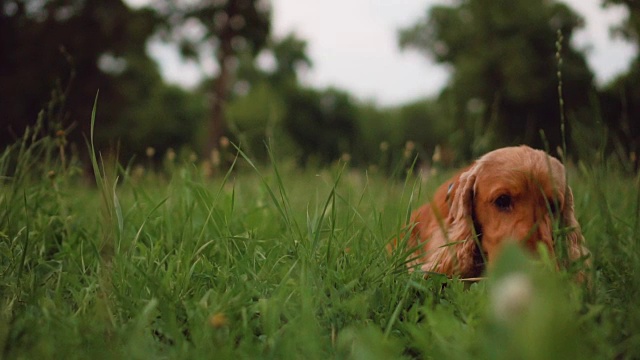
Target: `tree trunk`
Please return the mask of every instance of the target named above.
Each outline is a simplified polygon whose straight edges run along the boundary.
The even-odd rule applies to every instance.
[[[214,154],[219,148],[220,144],[220,139],[224,136],[226,129],[225,109],[228,98],[231,81],[231,66],[230,61],[233,57],[231,42],[231,36],[225,36],[220,37],[221,43],[218,56],[219,73],[214,82],[213,89],[213,100],[211,118],[208,128],[208,137],[205,142],[204,157],[210,161],[216,162]]]

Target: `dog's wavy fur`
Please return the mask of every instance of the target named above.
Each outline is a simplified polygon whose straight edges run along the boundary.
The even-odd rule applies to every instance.
[[[490,265],[498,255],[506,242],[516,242],[535,253],[540,243],[546,248],[551,256],[555,258],[555,241],[566,240],[568,260],[573,262],[589,254],[574,212],[573,194],[566,182],[564,166],[555,158],[526,146],[503,148],[490,152],[459,172],[437,190],[431,202],[414,211],[410,220],[410,232],[406,246],[407,249],[416,249],[407,257],[409,270],[419,269],[427,273],[433,272],[464,277],[477,277],[484,271],[486,262]],[[554,240],[553,227],[556,220],[566,233]],[[395,239],[389,246],[390,252],[398,245]]]

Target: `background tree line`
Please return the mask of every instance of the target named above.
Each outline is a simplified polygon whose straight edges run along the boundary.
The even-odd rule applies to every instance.
[[[429,8],[417,23],[399,31],[398,41],[402,48],[417,50],[452,69],[451,79],[439,96],[392,108],[355,101],[351,95],[339,89],[314,89],[300,84],[299,70],[313,66],[304,41],[293,34],[279,39],[271,35],[271,7],[265,0],[189,1],[156,0],[147,8],[133,9],[121,0],[0,0],[0,143],[5,146],[14,142],[26,126],[35,122],[41,109],[49,120],[50,131],[63,134],[72,143],[83,144],[96,91],[100,89],[97,143],[101,148],[118,148],[123,162],[151,146],[159,157],[168,149],[192,149],[208,159],[228,139],[240,144],[257,159],[266,157],[264,143],[268,138],[275,149],[291,155],[301,163],[330,162],[344,156],[359,165],[374,164],[390,167],[408,151],[428,163],[438,145],[449,162],[464,161],[495,147],[523,143],[555,149],[562,144],[558,95],[557,32],[563,34],[561,57],[562,89],[567,125],[567,143],[572,156],[586,157],[605,139],[606,150],[629,168],[637,171],[640,135],[640,55],[635,58],[629,71],[600,89],[596,87],[582,50],[571,47],[571,36],[585,21],[563,3],[534,0],[501,1],[481,0],[462,0]],[[219,71],[192,92],[163,82],[157,65],[149,56],[145,47],[152,37],[178,44],[184,57],[199,61],[206,54],[215,57]],[[602,5],[624,5],[629,11],[628,19],[615,30],[616,34],[640,46],[640,4],[627,0],[603,0]],[[258,56],[267,54],[274,64],[266,69],[257,62]]]

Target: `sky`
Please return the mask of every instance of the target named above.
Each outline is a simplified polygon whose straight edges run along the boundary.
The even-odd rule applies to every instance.
[[[427,8],[436,3],[447,3],[447,0],[404,0],[398,1],[375,0],[272,0],[273,12],[273,32],[276,37],[283,37],[292,32],[308,42],[308,53],[314,66],[302,75],[303,84],[320,88],[333,86],[347,91],[362,101],[374,101],[383,106],[392,106],[437,94],[447,82],[449,72],[444,66],[435,64],[422,54],[415,51],[401,51],[397,44],[398,29],[409,26],[426,15]],[[574,35],[574,45],[581,49],[586,49],[587,59],[596,76],[597,83],[603,84],[628,69],[630,60],[636,54],[636,48],[620,39],[611,39],[609,27],[619,23],[626,15],[626,10],[621,7],[600,8],[600,0],[563,0],[585,19],[587,25]],[[211,57],[201,64],[187,63],[181,60],[175,48],[153,41],[149,46],[150,53],[160,64],[163,75],[169,82],[189,87],[196,84],[204,73],[215,74],[216,65]],[[142,4],[151,0],[127,0],[131,3]]]

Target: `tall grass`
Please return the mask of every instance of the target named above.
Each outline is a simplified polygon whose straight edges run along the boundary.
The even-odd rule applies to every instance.
[[[34,128],[15,145],[6,149],[0,159],[0,349],[3,358],[382,358],[636,358],[640,356],[640,312],[638,308],[640,259],[639,244],[640,177],[631,178],[606,161],[595,165],[581,164],[569,168],[578,217],[593,255],[594,271],[590,290],[572,281],[570,274],[552,271],[529,259],[517,249],[511,249],[486,282],[472,284],[436,276],[426,278],[406,272],[401,255],[388,255],[384,245],[400,234],[409,214],[448,174],[437,175],[425,181],[411,174],[400,182],[340,163],[326,169],[298,169],[272,153],[270,165],[260,166],[242,153],[226,176],[206,180],[197,165],[188,161],[169,164],[163,174],[142,174],[111,164],[95,151],[89,138],[94,182],[87,183],[73,161],[63,161],[56,136]]]

